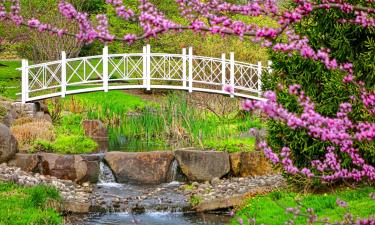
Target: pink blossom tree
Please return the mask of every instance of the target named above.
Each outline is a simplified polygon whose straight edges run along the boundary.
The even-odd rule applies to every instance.
[[[357,96],[352,96],[350,102],[342,102],[340,108],[335,117],[327,117],[316,112],[315,105],[305,93],[298,84],[287,87],[279,86],[279,91],[286,90],[297,98],[299,105],[303,108],[303,112],[299,114],[287,111],[277,100],[275,90],[264,92],[265,102],[246,100],[243,105],[245,110],[261,109],[270,119],[282,122],[292,129],[304,129],[311,138],[330,143],[323,158],[312,161],[310,167],[298,168],[294,163],[290,148],[286,146],[276,152],[264,141],[260,145],[266,156],[275,164],[282,165],[286,172],[292,174],[300,174],[309,178],[316,177],[324,181],[330,182],[343,179],[357,181],[366,180],[375,181],[375,167],[367,162],[360,153],[360,149],[354,146],[354,142],[372,142],[375,138],[375,124],[367,121],[353,121],[349,116],[354,102],[362,102],[365,111],[371,115],[375,115],[375,90],[366,88],[365,81],[357,80],[351,62],[341,62],[330,56],[330,50],[325,48],[316,50],[310,46],[308,38],[298,34],[294,28],[295,24],[308,17],[316,10],[327,11],[333,9],[338,10],[344,14],[344,18],[337,18],[337,22],[373,30],[375,26],[375,6],[373,0],[368,0],[360,5],[351,4],[349,0],[294,0],[292,5],[287,9],[280,8],[275,0],[257,0],[244,4],[234,4],[219,0],[175,0],[186,23],[182,24],[169,19],[153,4],[147,0],[139,0],[138,9],[128,7],[122,0],[106,0],[106,4],[112,5],[115,9],[117,16],[127,22],[134,22],[142,28],[143,33],[129,33],[120,38],[110,33],[107,16],[103,14],[96,15],[94,22],[87,13],[77,11],[71,3],[62,0],[58,5],[59,12],[68,20],[75,22],[79,28],[79,33],[74,33],[65,28],[44,23],[36,18],[25,18],[20,15],[21,9],[19,0],[0,0],[0,21],[10,21],[19,26],[24,26],[54,35],[63,36],[72,36],[83,42],[89,43],[95,40],[99,40],[105,43],[110,43],[114,41],[122,41],[130,44],[141,39],[155,38],[159,35],[168,32],[182,32],[186,30],[192,30],[199,33],[214,34],[224,36],[232,35],[259,43],[263,46],[277,52],[283,52],[293,54],[298,54],[302,57],[322,63],[329,70],[339,70],[346,74],[341,82],[356,86],[361,93]],[[261,27],[256,24],[237,19],[236,14],[245,17],[266,17],[279,25],[273,27]],[[344,168],[338,153],[347,154],[351,160],[352,165],[350,169]],[[233,87],[225,87],[230,92]]]

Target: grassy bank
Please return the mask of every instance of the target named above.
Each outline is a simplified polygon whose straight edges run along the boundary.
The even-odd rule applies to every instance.
[[[261,127],[261,121],[253,118],[249,115],[238,116],[238,110],[225,117],[219,118],[218,116],[206,109],[199,108],[189,102],[190,97],[187,93],[181,92],[171,92],[164,95],[154,96],[154,100],[144,100],[138,96],[120,91],[112,91],[108,93],[100,92],[69,96],[65,99],[49,105],[52,112],[58,109],[62,111],[69,111],[71,114],[61,116],[57,122],[58,126],[58,130],[65,134],[76,132],[80,132],[80,124],[83,119],[99,119],[109,128],[110,146],[111,150],[136,151],[161,150],[192,146],[233,152],[237,151],[254,149],[254,138],[239,137],[241,133],[246,133],[250,127]],[[60,111],[55,114],[62,114]]]
[[[344,190],[326,194],[301,194],[290,192],[274,192],[264,196],[260,196],[252,198],[248,201],[247,205],[237,212],[237,218],[233,220],[232,224],[238,224],[238,217],[243,218],[245,224],[249,224],[247,221],[248,218],[256,218],[256,224],[278,225],[283,224],[287,221],[293,218],[293,215],[285,213],[285,207],[296,207],[296,199],[300,199],[302,204],[303,205],[308,208],[313,208],[314,210],[321,219],[328,217],[330,222],[339,221],[348,211],[356,217],[368,217],[375,214],[375,201],[369,197],[370,193],[375,193],[375,188],[366,187],[353,190]],[[336,202],[337,198],[346,202],[349,205],[345,208],[338,206]],[[306,224],[306,218],[300,217],[295,224]]]
[[[21,82],[21,71],[16,70],[16,69],[21,67],[21,62],[19,61],[0,61],[0,96],[12,99],[16,99],[17,98],[16,94],[20,92],[21,88],[20,86]]]
[[[54,210],[48,207],[48,200],[54,200],[58,201],[60,198],[57,190],[43,186],[37,186],[29,188],[23,187],[10,183],[0,183],[0,225],[19,225],[28,224],[49,225],[62,224],[62,217]]]

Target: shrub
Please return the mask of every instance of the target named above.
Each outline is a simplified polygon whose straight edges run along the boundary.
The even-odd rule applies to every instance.
[[[288,87],[293,84],[300,84],[303,90],[315,104],[316,111],[324,116],[335,117],[341,102],[350,102],[351,96],[359,96],[359,90],[352,84],[343,83],[344,73],[337,71],[328,70],[322,63],[304,58],[296,54],[269,52],[273,63],[274,74],[263,77],[263,89],[268,90],[278,90],[278,84]],[[338,10],[330,10],[328,14],[326,11],[314,11],[309,18],[296,25],[297,33],[308,36],[310,44],[316,51],[323,46],[330,49],[331,56],[337,59],[339,63],[349,60],[353,62],[356,78],[364,81],[373,88],[375,81],[374,58],[369,56],[375,55],[374,29],[368,29],[358,26],[352,26],[338,22],[336,18],[343,18],[343,13]],[[291,150],[295,165],[300,168],[305,167],[311,168],[311,161],[324,157],[327,148],[331,143],[312,138],[306,130],[289,128],[286,124],[276,121],[268,121],[268,145],[275,150],[288,146]],[[291,112],[301,113],[302,108],[298,106],[296,97],[288,94],[286,90],[277,92],[278,102]],[[353,111],[349,116],[353,122],[363,121],[374,122],[375,118],[363,109],[362,103],[358,102],[353,105]],[[359,149],[362,156],[371,164],[375,164],[375,142],[363,143],[357,142],[354,146]],[[338,153],[342,161],[342,166],[349,169],[353,166],[349,157],[346,153]],[[363,1],[355,1],[351,3],[359,4]],[[310,24],[317,24],[315,27]]]
[[[42,151],[46,152],[50,152],[66,154],[75,154],[90,153],[96,151],[98,147],[97,143],[91,139],[83,136],[73,135],[69,136],[63,135],[57,137],[57,139],[53,142],[51,142],[43,140],[37,140],[34,144],[30,152],[38,152]]]
[[[98,146],[96,142],[89,138],[82,136],[61,136],[52,144],[52,148],[53,148],[55,152],[67,154],[71,154],[88,153],[92,152],[96,150]]]
[[[19,150],[26,151],[30,149],[36,140],[40,140],[51,141],[55,140],[55,134],[53,125],[49,122],[44,120],[34,119],[29,119],[21,118],[14,123],[16,124],[11,127],[11,131],[17,140],[19,145]]]

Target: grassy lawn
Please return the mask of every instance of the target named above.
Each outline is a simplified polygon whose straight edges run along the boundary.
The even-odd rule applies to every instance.
[[[0,61],[0,65],[1,64],[6,66],[0,66],[0,96],[12,99],[16,99],[17,98],[16,93],[19,93],[21,90],[20,83],[21,85],[21,71],[15,70],[20,67],[21,67],[21,62],[19,61]],[[14,88],[7,88],[9,87],[16,87]]]
[[[28,224],[49,225],[62,224],[62,217],[55,211],[47,206],[47,201],[51,199],[56,200],[60,199],[58,191],[54,189],[44,186],[37,186],[28,188],[9,183],[0,183],[0,225],[21,225]]]
[[[374,188],[367,187],[354,190],[337,191],[329,194],[308,194],[304,195],[291,192],[274,192],[267,195],[253,198],[249,200],[246,206],[237,212],[237,216],[242,217],[247,225],[247,218],[254,217],[256,218],[256,224],[264,224],[271,225],[282,224],[286,221],[293,218],[293,215],[285,213],[285,208],[296,206],[295,198],[302,199],[302,204],[309,208],[313,208],[319,217],[320,218],[324,218],[329,217],[331,222],[337,221],[343,218],[343,216],[348,210],[356,217],[367,217],[371,215],[375,215],[375,200],[370,199],[369,194],[375,192]],[[349,203],[347,208],[339,207],[336,203],[337,198]],[[296,224],[306,224],[306,218],[301,218],[296,221]],[[231,224],[239,224],[235,218]]]

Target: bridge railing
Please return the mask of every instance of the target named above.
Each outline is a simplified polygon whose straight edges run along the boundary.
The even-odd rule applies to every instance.
[[[28,65],[28,60],[22,60],[22,103],[55,97],[63,97],[67,95],[95,91],[106,91],[120,89],[126,89],[143,88],[149,90],[154,88],[184,90],[191,92],[198,91],[221,94],[262,100],[261,95],[262,86],[261,79],[262,73],[270,70],[270,61],[265,68],[259,61],[257,65],[235,61],[233,52],[227,59],[224,53],[221,58],[216,58],[193,55],[193,48],[183,49],[181,54],[150,53],[152,48],[148,45],[143,48],[143,53],[109,54],[108,47],[104,47],[102,55],[76,58],[67,58],[63,51],[61,60],[32,65]],[[224,89],[228,86],[234,91],[230,94]]]

